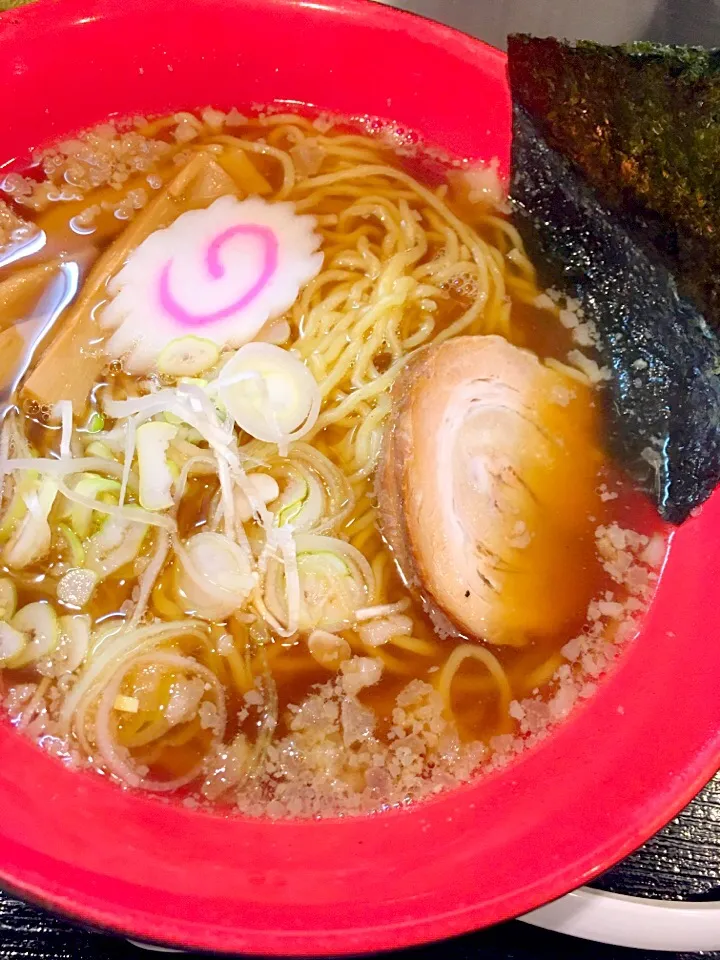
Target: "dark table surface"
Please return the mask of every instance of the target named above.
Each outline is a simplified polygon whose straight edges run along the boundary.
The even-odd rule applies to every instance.
[[[720,0],[394,0],[393,5],[443,21],[498,46],[503,46],[506,34],[513,31],[615,42],[638,38],[669,42],[720,46]],[[599,879],[594,885],[615,892],[669,899],[720,900],[720,773],[686,810],[649,843]],[[686,955],[631,950],[594,944],[551,933],[514,921],[484,932],[399,955],[408,960],[602,960],[679,960]],[[113,960],[156,957],[112,936],[80,930],[35,908],[20,903],[0,894],[0,959],[29,958],[36,960]],[[720,960],[720,951],[703,957]]]

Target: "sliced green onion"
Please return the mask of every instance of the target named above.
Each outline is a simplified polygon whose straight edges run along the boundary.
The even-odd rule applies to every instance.
[[[161,421],[150,421],[138,427],[136,437],[139,477],[139,495],[140,505],[145,509],[155,511],[169,509],[174,502],[171,490],[173,481],[173,476],[168,463],[167,453],[169,445],[179,432],[177,426]]]
[[[270,560],[265,585],[265,605],[272,616],[283,626],[290,630],[293,625],[290,610],[288,585],[297,577],[300,593],[300,606],[296,629],[304,633],[317,629],[333,632],[354,622],[356,610],[366,605],[374,590],[372,570],[362,554],[345,541],[323,536],[302,534],[295,537],[296,549],[295,570],[288,561]]]
[[[288,524],[304,529],[312,529],[315,522],[321,514],[324,498],[316,480],[302,474],[297,474],[288,484],[283,493],[282,499],[283,505],[277,514],[278,525],[282,526]]]
[[[256,498],[265,505],[272,502],[278,497],[279,489],[277,482],[273,477],[262,473],[248,474],[247,481],[252,490],[253,499]],[[237,518],[243,523],[247,522],[253,515],[253,507],[247,495],[238,487],[235,492],[235,508]]]
[[[111,516],[104,523],[98,532],[86,542],[86,567],[102,579],[110,575],[135,559],[140,552],[149,527],[138,522],[134,522]]]
[[[86,428],[87,432],[92,434],[100,432],[104,429],[105,421],[103,415],[96,411],[90,415]]]
[[[20,472],[15,481],[15,485],[11,501],[4,513],[0,527],[0,543],[6,543],[13,533],[19,521],[23,519],[28,510],[24,497],[36,490],[39,482],[39,474],[31,469]]]
[[[88,507],[91,511],[95,510],[99,513],[126,522],[158,527],[168,530],[175,530],[176,526],[175,522],[170,516],[160,515],[145,510],[135,503],[122,506],[111,504],[105,504],[80,495],[61,480],[59,480],[58,485],[63,496],[70,501]]]
[[[175,377],[192,378],[215,365],[219,359],[220,353],[217,344],[210,340],[189,335],[171,341],[159,354],[157,364],[158,371],[165,376]]]
[[[98,440],[93,440],[86,448],[85,453],[87,457],[96,457],[115,461],[115,454],[106,444]]]
[[[13,582],[8,578],[0,578],[0,620],[7,621],[13,617],[17,608],[17,591]]]
[[[12,619],[11,626],[28,637],[29,641],[21,652],[11,661],[11,666],[15,668],[24,666],[32,662],[48,656],[53,652],[58,642],[60,632],[57,615],[48,601],[37,601],[26,605],[19,610]]]
[[[303,510],[303,506],[306,496],[308,488],[306,487],[304,492],[278,512],[277,517],[278,525],[283,526],[289,524],[293,524],[295,520],[299,517]]]
[[[25,495],[27,512],[6,544],[2,554],[5,564],[14,569],[22,569],[43,558],[49,550],[51,543],[51,531],[47,519],[58,492],[58,485],[54,479],[47,477],[41,481],[37,489]]]
[[[311,429],[317,419],[320,406],[320,390],[311,372],[293,353],[271,344],[256,342],[241,347],[222,368],[219,378],[212,384],[238,426],[250,436],[265,441],[278,444],[282,453],[289,444]]]
[[[25,634],[6,622],[0,623],[0,667],[6,667],[19,666],[18,660],[22,658],[23,653],[28,643],[28,639]]]
[[[79,536],[67,523],[58,523],[58,529],[65,542],[70,554],[73,566],[78,567],[82,567],[85,560],[85,551]]]
[[[184,546],[176,544],[178,563],[175,582],[178,599],[186,612],[214,621],[222,621],[243,605],[255,584],[255,579],[252,573],[250,556],[236,543],[227,537],[217,533],[203,532],[192,536]]]
[[[112,494],[114,498],[113,502],[117,504],[121,487],[120,482],[115,479],[103,477],[97,474],[88,473],[83,475],[73,488],[77,494],[89,499],[98,500],[102,494]],[[80,503],[73,503],[69,513],[70,525],[79,537],[84,538],[89,535],[92,527],[94,511]]]
[[[90,638],[90,627],[91,621],[88,615],[64,615],[59,618],[59,630],[60,634],[57,647],[53,656],[54,670],[56,675],[72,673],[82,665],[88,654]]]
[[[278,527],[290,526],[297,532],[323,534],[332,532],[339,527],[352,508],[354,497],[345,475],[326,457],[308,444],[299,442],[292,445],[286,457],[274,456],[266,457],[261,450],[256,451],[264,462],[262,470],[276,480],[280,489],[279,495],[273,500],[272,511],[275,515]],[[254,445],[248,445],[247,452],[250,457],[255,455]],[[249,473],[250,478],[261,475],[257,473]]]
[[[193,385],[198,387],[202,389],[203,388],[207,387],[208,383],[206,379],[195,377],[180,377],[178,381],[179,384],[189,385]]]

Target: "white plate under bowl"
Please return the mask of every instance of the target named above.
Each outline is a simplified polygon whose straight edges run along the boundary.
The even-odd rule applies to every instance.
[[[520,918],[525,922],[546,929],[580,938],[618,946],[660,951],[695,952],[720,950],[720,902],[696,903],[662,901],[619,894],[584,887]]]

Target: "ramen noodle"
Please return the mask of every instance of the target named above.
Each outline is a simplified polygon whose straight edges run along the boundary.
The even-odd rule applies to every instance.
[[[0,592],[0,690],[12,724],[70,765],[99,770],[126,787],[178,797],[187,805],[219,804],[255,816],[322,816],[378,810],[436,793],[508,760],[545,734],[595,688],[650,598],[665,544],[642,501],[603,450],[597,398],[607,373],[593,359],[594,331],[576,304],[541,288],[507,212],[496,170],[452,161],[393,128],[267,111],[248,116],[208,110],[97,128],[41,154],[28,169],[4,174],[0,206],[0,314],[4,415],[1,439]]]

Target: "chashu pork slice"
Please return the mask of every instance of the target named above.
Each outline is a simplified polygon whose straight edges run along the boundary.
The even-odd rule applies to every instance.
[[[597,490],[603,456],[598,446],[593,391],[579,382],[542,364],[533,354],[497,336],[467,336],[421,350],[412,357],[394,386],[391,420],[385,434],[376,483],[382,530],[407,584],[417,593],[440,633],[474,637],[495,644],[521,645],[563,629],[587,609],[587,571],[594,560],[594,530],[603,511]]]

